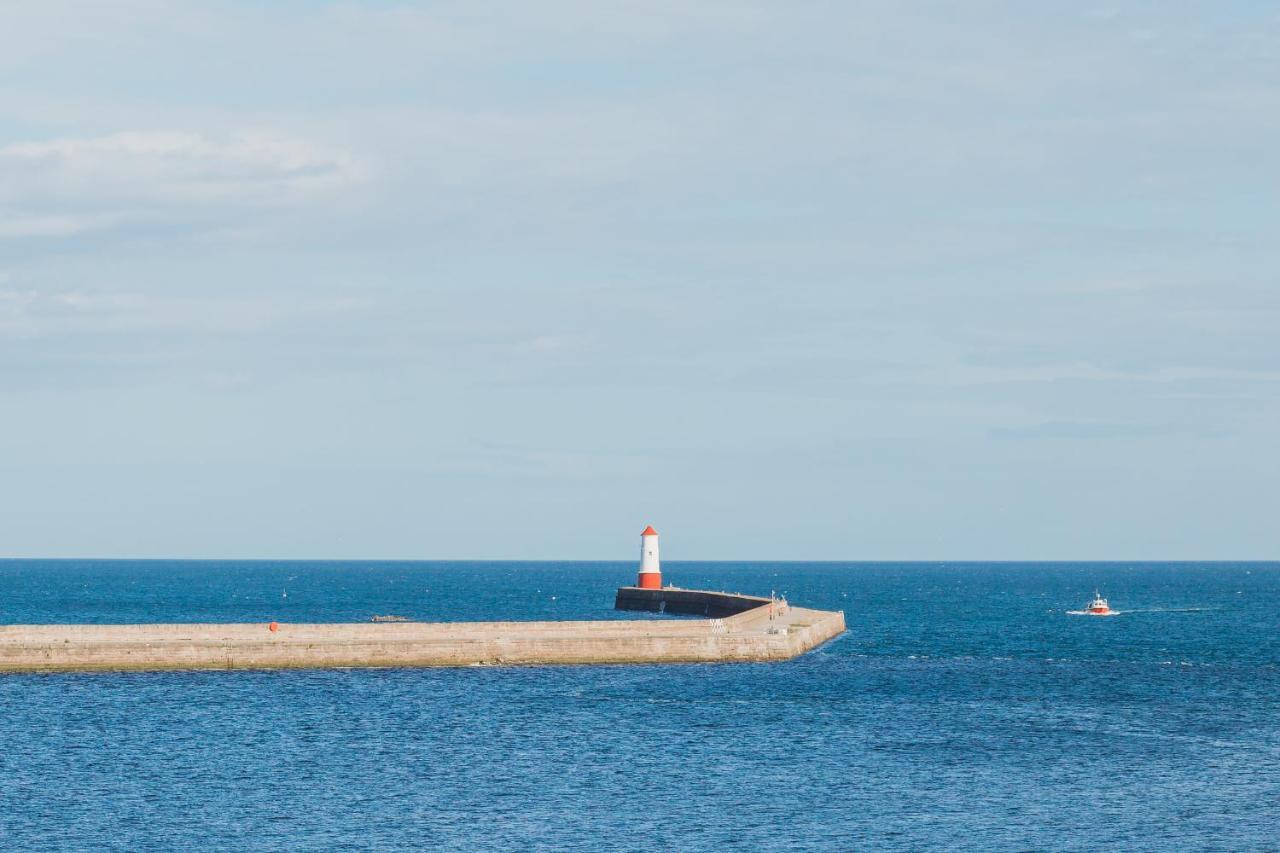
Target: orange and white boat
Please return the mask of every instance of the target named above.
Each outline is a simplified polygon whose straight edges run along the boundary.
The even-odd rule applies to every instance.
[[[1090,615],[1112,615],[1114,612],[1110,608],[1106,599],[1101,596],[1095,589],[1095,595],[1093,599],[1086,607],[1085,612]]]

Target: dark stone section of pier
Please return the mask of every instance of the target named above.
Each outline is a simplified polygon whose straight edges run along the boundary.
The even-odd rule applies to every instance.
[[[617,590],[615,605],[616,610],[643,611],[716,618],[728,617],[770,604],[770,599],[733,593],[683,589],[674,587],[651,589],[636,587],[622,587]]]

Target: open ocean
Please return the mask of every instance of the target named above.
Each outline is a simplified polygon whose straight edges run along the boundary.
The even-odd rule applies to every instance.
[[[664,577],[680,586],[785,594],[797,605],[846,611],[849,633],[798,660],[779,664],[97,674],[0,675],[0,848],[32,850],[314,850],[418,848],[436,850],[1080,850],[1111,846],[1137,850],[1280,850],[1280,563],[798,563],[664,563]],[[0,561],[0,623],[362,621],[379,612],[430,620],[638,618],[612,612],[613,589],[634,579],[635,563],[30,561]],[[1075,616],[1097,587],[1122,614],[1109,618]]]

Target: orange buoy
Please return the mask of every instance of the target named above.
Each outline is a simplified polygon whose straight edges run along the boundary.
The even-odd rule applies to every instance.
[[[279,623],[272,621],[274,622],[269,623],[268,628],[270,632],[275,632],[279,630]]]

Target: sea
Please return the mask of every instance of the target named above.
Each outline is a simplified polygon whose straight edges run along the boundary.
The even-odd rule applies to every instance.
[[[845,611],[848,633],[796,660],[769,664],[672,665],[0,675],[0,850],[427,850],[456,851],[985,850],[1280,850],[1280,563],[667,563],[665,579],[685,587],[784,595],[796,605]],[[633,582],[635,564],[606,562],[365,562],[0,560],[0,623],[363,621],[378,613],[431,621],[653,618],[612,611],[614,588]],[[1105,618],[1076,615],[1097,589],[1119,613]]]

